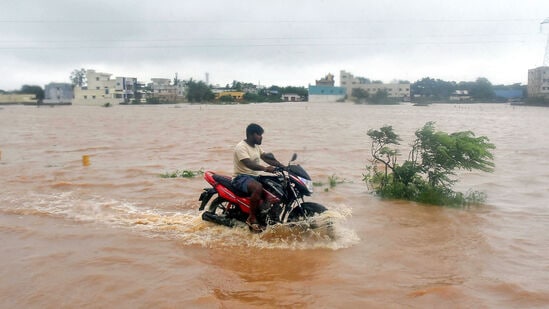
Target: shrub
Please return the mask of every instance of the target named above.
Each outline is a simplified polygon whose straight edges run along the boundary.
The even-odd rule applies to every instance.
[[[412,142],[408,160],[401,164],[397,164],[398,150],[389,147],[399,144],[400,138],[393,130],[391,126],[385,126],[378,130],[369,130],[367,134],[372,140],[371,154],[373,158],[371,162],[371,166],[367,166],[363,181],[381,197],[387,198],[402,199],[432,204],[453,206],[482,203],[486,197],[483,193],[472,191],[467,194],[452,191],[452,185],[457,181],[453,178],[457,170],[478,170],[490,172],[494,169],[493,157],[491,150],[496,148],[489,142],[488,138],[483,136],[477,138],[472,131],[457,132],[449,134],[445,132],[435,130],[434,122],[428,122],[420,129],[415,132],[416,139]],[[383,170],[378,169],[381,164]]]

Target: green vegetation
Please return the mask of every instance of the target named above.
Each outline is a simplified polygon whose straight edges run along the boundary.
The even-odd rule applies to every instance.
[[[82,68],[80,69],[76,69],[72,71],[69,78],[73,86],[77,86],[82,87],[86,85],[87,84],[86,73],[86,69]]]
[[[187,83],[187,94],[186,94],[188,102],[210,102],[214,100],[215,96],[210,87],[205,83],[201,81],[196,82],[191,79]]]
[[[324,191],[326,192],[330,190],[328,189],[332,189],[334,188],[339,184],[341,184],[345,182],[345,179],[342,179],[337,176],[337,175],[334,174],[330,176],[329,175],[327,184],[321,181],[313,182],[313,186],[318,187],[322,187],[326,185],[328,185],[329,188],[325,188]]]
[[[188,170],[177,170],[173,172],[165,172],[164,174],[160,174],[161,179],[162,178],[191,178],[195,177],[199,175],[203,175],[204,173],[203,169],[201,169],[196,171]]]
[[[435,131],[434,122],[428,122],[420,129],[415,132],[416,139],[412,143],[408,158],[404,163],[398,165],[397,160],[399,153],[395,146],[400,144],[401,139],[393,130],[392,126],[385,126],[378,130],[370,129],[367,134],[372,139],[371,154],[373,158],[371,165],[366,168],[367,172],[364,176],[364,181],[378,194],[384,198],[402,199],[437,205],[459,206],[482,203],[485,199],[485,195],[481,192],[471,191],[466,194],[452,191],[452,185],[457,181],[451,177],[456,175],[456,170],[479,170],[487,172],[492,172],[494,167],[492,150],[496,147],[490,143],[487,137],[475,137],[474,133],[470,131],[457,132],[449,134],[441,131]]]
[[[41,86],[33,85],[23,85],[19,91],[15,91],[14,93],[27,94],[34,94],[36,99],[39,101],[41,101],[44,99],[45,95],[44,91]]]
[[[475,82],[467,82],[463,81],[459,82],[451,81],[447,81],[426,77],[411,84],[411,94],[412,92],[414,102],[443,102],[448,101],[451,95],[457,91],[467,91],[470,97],[467,102],[501,102],[506,100],[503,98],[498,98],[495,93],[495,90],[520,90],[525,94],[526,87],[519,84],[507,85],[492,85],[488,79],[481,77],[477,78]]]

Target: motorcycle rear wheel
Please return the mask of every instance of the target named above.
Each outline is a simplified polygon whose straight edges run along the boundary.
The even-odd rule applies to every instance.
[[[220,217],[224,217],[228,219],[235,219],[243,222],[247,219],[247,214],[243,213],[240,209],[230,202],[223,198],[219,196],[213,200],[209,206],[207,211],[215,215]]]

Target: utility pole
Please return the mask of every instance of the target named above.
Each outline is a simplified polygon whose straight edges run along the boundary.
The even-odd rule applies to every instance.
[[[547,40],[544,57],[543,66],[549,66],[549,31],[547,35]],[[542,33],[544,24],[549,26],[549,18],[546,18],[545,20],[540,23],[540,30]]]

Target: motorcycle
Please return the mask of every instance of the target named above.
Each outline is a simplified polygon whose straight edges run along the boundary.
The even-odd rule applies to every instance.
[[[258,175],[258,180],[263,186],[263,198],[260,202],[257,217],[259,224],[264,227],[272,225],[299,222],[309,222],[309,218],[327,211],[326,207],[317,203],[304,201],[304,196],[310,196],[313,192],[313,182],[307,172],[299,164],[292,164],[297,158],[297,154],[294,153],[287,166],[283,168],[276,168],[273,175]],[[232,186],[232,177],[209,171],[204,172],[204,178],[212,187],[204,189],[199,198],[201,204],[198,210],[203,211],[213,196],[217,195],[202,214],[203,220],[234,228],[240,222],[245,222],[250,212],[250,196]],[[315,223],[310,223],[309,228],[316,228]]]

